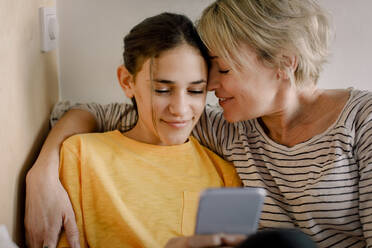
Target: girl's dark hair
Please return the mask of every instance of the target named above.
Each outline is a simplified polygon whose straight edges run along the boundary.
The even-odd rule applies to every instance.
[[[124,38],[124,50],[123,57],[125,66],[131,74],[135,75],[141,68],[143,63],[147,58],[156,57],[165,51],[176,47],[184,43],[196,48],[200,51],[202,56],[208,61],[208,55],[207,50],[200,38],[192,21],[184,15],[164,12],[164,13],[147,18],[132,28],[130,32]]]
[[[156,57],[165,51],[176,47],[182,44],[187,44],[199,50],[201,55],[206,61],[207,65],[209,66],[208,52],[207,49],[200,38],[194,25],[190,19],[184,15],[165,12],[151,17],[147,18],[132,28],[128,34],[124,38],[124,50],[123,57],[125,66],[130,73],[135,76],[140,71],[143,64],[146,59]],[[137,108],[135,100],[133,97],[132,101],[136,109]]]

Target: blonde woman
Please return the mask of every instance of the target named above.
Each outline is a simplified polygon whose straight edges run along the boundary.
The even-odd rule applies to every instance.
[[[265,0],[217,0],[206,9],[198,23],[198,30],[210,53],[212,65],[209,74],[208,89],[214,91],[223,110],[207,108],[192,133],[199,141],[234,164],[245,187],[264,187],[268,192],[260,222],[260,228],[297,227],[315,240],[319,247],[372,247],[372,118],[372,93],[351,88],[325,90],[318,88],[317,84],[322,68],[328,57],[332,33],[327,14],[315,0],[283,0],[279,1]],[[91,120],[75,122],[85,131],[91,131],[96,124],[103,130],[124,126],[134,115],[118,116],[125,107],[117,105],[103,106],[93,104],[79,107],[88,111],[93,115],[77,110],[69,114],[73,119],[80,115],[85,116]],[[53,177],[38,165],[30,173],[29,191],[39,185],[37,181],[44,177]],[[58,142],[45,145],[55,150]],[[67,206],[65,202],[58,202],[57,206]],[[54,166],[59,163],[54,160],[48,166]],[[199,237],[190,237],[189,241],[194,241]],[[46,208],[43,213],[53,212]],[[64,130],[67,134],[74,129]],[[52,198],[48,203],[58,201]],[[51,194],[51,190],[44,197]]]

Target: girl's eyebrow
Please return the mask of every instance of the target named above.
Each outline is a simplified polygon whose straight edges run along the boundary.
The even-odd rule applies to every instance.
[[[153,79],[154,82],[166,84],[176,84],[176,82],[174,81],[162,79]],[[199,80],[190,82],[192,84],[198,84],[207,83],[207,81],[203,79]]]

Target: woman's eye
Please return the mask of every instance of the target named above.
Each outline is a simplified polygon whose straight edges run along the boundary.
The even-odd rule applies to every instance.
[[[219,70],[219,73],[223,74],[227,74],[230,70]]]

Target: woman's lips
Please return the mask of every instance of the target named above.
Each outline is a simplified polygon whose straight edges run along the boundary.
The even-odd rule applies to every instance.
[[[221,98],[223,97],[219,98],[219,105],[222,107],[227,104],[227,103],[233,99],[233,97],[225,98]]]

